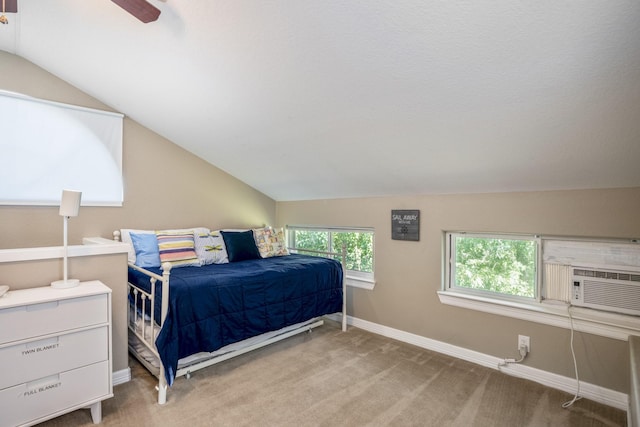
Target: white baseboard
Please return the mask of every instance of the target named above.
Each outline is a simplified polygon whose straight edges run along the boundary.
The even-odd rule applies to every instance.
[[[129,367],[126,367],[128,368],[122,370],[116,371],[112,373],[112,383],[114,386],[125,383],[131,380],[131,371]]]
[[[474,363],[483,366],[498,370],[513,376],[533,381],[544,385],[573,394],[576,392],[576,383],[575,379],[552,373],[520,364],[513,364],[498,368],[499,364],[503,359],[449,344],[368,321],[348,316],[348,324],[370,332],[394,339]],[[627,411],[629,402],[627,394],[605,388],[581,381],[580,386],[580,396],[615,408]],[[338,322],[341,316],[337,316]]]

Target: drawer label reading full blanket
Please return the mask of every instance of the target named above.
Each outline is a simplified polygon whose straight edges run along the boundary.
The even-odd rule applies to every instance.
[[[45,385],[25,391],[23,394],[23,397],[33,396],[33,395],[61,387],[62,384],[60,380],[58,382]]]

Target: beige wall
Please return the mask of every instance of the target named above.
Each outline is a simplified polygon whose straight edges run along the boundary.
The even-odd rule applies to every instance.
[[[532,351],[526,361],[527,365],[569,377],[574,377],[568,330],[440,304],[436,293],[442,286],[442,230],[492,231],[599,237],[640,237],[640,188],[629,189],[492,194],[370,198],[291,202],[279,202],[277,208],[277,225],[294,224],[344,226],[366,226],[375,228],[375,272],[377,283],[374,290],[350,289],[349,314],[358,318],[498,357],[516,357],[517,334],[530,335]],[[628,350],[626,342],[580,333],[575,340],[581,378],[585,381],[621,392],[628,392]],[[419,243],[391,240],[391,209],[419,209],[421,213],[421,233]]]
[[[83,237],[96,236],[111,238],[112,231],[119,228],[140,228],[153,229],[203,226],[212,228],[227,227],[250,227],[275,223],[275,202],[242,182],[184,150],[126,117],[124,123],[123,167],[124,171],[124,205],[120,207],[82,207],[79,216],[69,220],[69,245],[80,245]],[[54,76],[20,57],[0,51],[0,89],[16,92],[45,99],[109,111],[113,110]],[[108,256],[72,258],[69,262],[69,276],[85,280],[100,279],[113,289],[114,351],[114,371],[125,369],[128,365],[126,335],[126,254]],[[62,220],[56,207],[36,207],[0,206],[0,249],[62,245]],[[0,283],[11,285],[14,289],[45,285],[61,276],[62,264],[61,260],[49,260],[34,263],[28,262],[0,264]]]

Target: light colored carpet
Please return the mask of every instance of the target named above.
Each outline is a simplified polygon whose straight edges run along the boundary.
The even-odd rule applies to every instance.
[[[167,405],[156,405],[155,379],[135,359],[130,359],[133,381],[114,387],[115,397],[103,402],[103,426],[456,426],[626,426],[626,413],[585,399],[578,401],[570,409],[562,409],[561,404],[573,396],[526,380],[511,377],[497,371],[373,334],[352,327],[344,334],[335,323],[328,321],[323,327],[197,372],[188,380],[180,377],[169,391]],[[40,426],[92,426],[89,410],[80,410],[46,422]]]

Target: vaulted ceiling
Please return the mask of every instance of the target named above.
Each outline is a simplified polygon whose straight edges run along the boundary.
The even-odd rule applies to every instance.
[[[572,2],[543,1],[321,0],[148,0],[161,11],[158,20],[145,25],[109,0],[18,0],[18,14],[7,13],[9,24],[0,26],[0,48],[26,58],[276,200],[289,200],[391,195],[621,187],[640,186],[640,2],[588,0]]]

